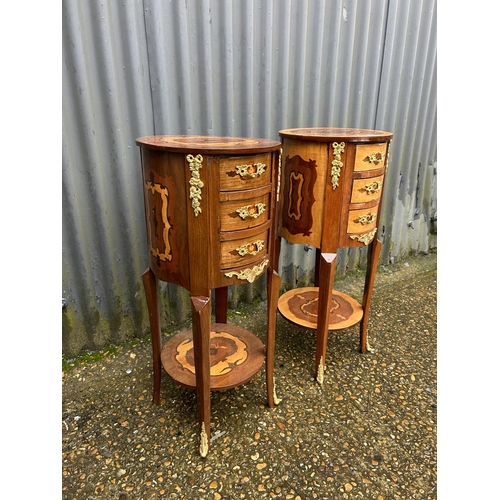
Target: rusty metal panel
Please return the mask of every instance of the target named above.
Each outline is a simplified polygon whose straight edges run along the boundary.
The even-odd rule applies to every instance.
[[[68,303],[64,311],[63,352],[69,356],[144,335],[148,326],[141,276],[148,263],[137,137],[156,134],[200,134],[265,137],[278,140],[280,128],[325,126],[375,128],[394,132],[386,189],[381,214],[383,245],[381,262],[388,263],[411,253],[426,252],[435,245],[437,148],[436,135],[436,0],[249,0],[241,3],[229,0],[102,0],[64,0],[63,5],[63,297]],[[309,280],[314,268],[314,250],[283,242],[280,263],[283,287]],[[166,284],[161,287],[164,327],[176,328],[191,315],[187,291]],[[341,249],[337,261],[336,279],[365,265],[366,249]],[[230,290],[230,306],[265,297],[265,279]]]

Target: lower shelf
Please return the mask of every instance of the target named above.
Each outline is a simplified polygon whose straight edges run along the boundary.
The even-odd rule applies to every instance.
[[[238,326],[220,323],[212,323],[210,330],[210,390],[223,390],[233,388],[250,380],[261,369],[265,356],[265,348],[260,339],[250,332]],[[196,388],[195,368],[192,329],[179,332],[168,340],[163,346],[161,356],[162,365],[168,374],[176,381],[182,385],[191,388]]]
[[[305,287],[291,290],[283,294],[278,301],[278,311],[288,320],[303,327],[313,329],[317,329],[317,318],[319,287]],[[332,289],[330,308],[329,330],[339,330],[350,327],[360,322],[363,316],[363,311],[362,306],[350,296]]]

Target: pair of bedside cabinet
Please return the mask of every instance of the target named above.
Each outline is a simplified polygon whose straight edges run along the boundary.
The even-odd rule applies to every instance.
[[[272,407],[280,401],[276,396],[274,374],[275,333],[277,311],[294,324],[316,330],[316,380],[323,384],[328,331],[344,329],[361,322],[360,351],[369,349],[367,337],[368,314],[381,244],[376,235],[391,133],[361,129],[305,128],[279,131],[283,142],[250,138],[191,136],[160,136],[142,137],[136,140],[141,152],[142,173],[150,264],[143,277],[151,329],[154,373],[153,402],[159,404],[162,369],[166,371],[177,383],[197,390],[201,457],[207,456],[210,440],[210,391],[233,388],[252,379],[265,363],[268,406]],[[253,282],[265,273],[267,277],[267,326],[266,345],[250,331],[227,323],[228,286]],[[280,282],[278,267],[281,237],[293,243],[317,247],[315,287],[293,289],[279,296]],[[175,334],[162,345],[158,296],[158,280],[177,284],[188,290],[191,296],[192,328]],[[363,304],[333,289],[336,252],[340,247],[369,246]],[[211,322],[212,290],[215,298],[215,322]]]

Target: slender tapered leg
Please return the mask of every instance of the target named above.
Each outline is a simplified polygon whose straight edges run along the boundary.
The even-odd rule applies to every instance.
[[[382,245],[382,243],[376,238],[370,245],[368,256],[367,268],[362,306],[363,310],[363,315],[360,330],[360,352],[365,354],[367,350],[371,351],[368,341],[368,321],[369,311],[371,303],[374,283],[376,274],[377,265]]]
[[[335,267],[336,254],[332,253],[322,253],[319,262],[319,294],[318,301],[317,324],[316,357],[316,379],[322,385],[326,356],[327,343],[330,311],[330,306]]]
[[[320,248],[316,248],[315,255],[315,272],[314,285],[315,287],[319,287],[320,264],[321,254],[321,250]]]
[[[223,287],[215,289],[215,319],[216,323],[227,323],[228,299],[228,287]]]
[[[211,310],[210,297],[198,296],[192,296],[193,336],[193,342],[196,382],[200,429],[200,455],[205,458],[209,450],[210,436],[210,330]]]
[[[161,350],[162,346],[160,324],[160,320],[158,298],[158,288],[156,276],[149,267],[142,275],[149,315],[151,333],[153,357],[153,373],[154,377],[153,392],[153,402],[158,405],[160,398],[161,376],[162,369],[161,362]]]
[[[277,315],[277,305],[279,296],[280,280],[278,273],[269,267],[267,271],[268,314],[267,319],[266,361],[266,380],[268,404],[271,408],[278,404],[282,400],[277,398],[275,389],[274,368],[275,344],[275,339]]]

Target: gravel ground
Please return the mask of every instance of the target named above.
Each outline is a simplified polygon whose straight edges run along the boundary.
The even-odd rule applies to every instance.
[[[244,386],[211,395],[212,440],[209,455],[200,459],[195,391],[181,387],[163,374],[160,406],[152,403],[151,343],[144,341],[119,348],[98,361],[77,363],[62,375],[62,499],[156,500],[161,499],[373,499],[437,499],[437,326],[437,255],[432,253],[378,269],[369,325],[369,339],[374,352],[363,355],[358,352],[359,326],[329,335],[324,385],[320,386],[313,380],[315,333],[290,324],[278,315],[275,367],[277,395],[283,401],[272,410],[266,404],[264,368]],[[243,307],[230,315],[230,322],[240,325],[265,340],[265,305]],[[335,287],[361,300],[364,272],[335,283]]]

